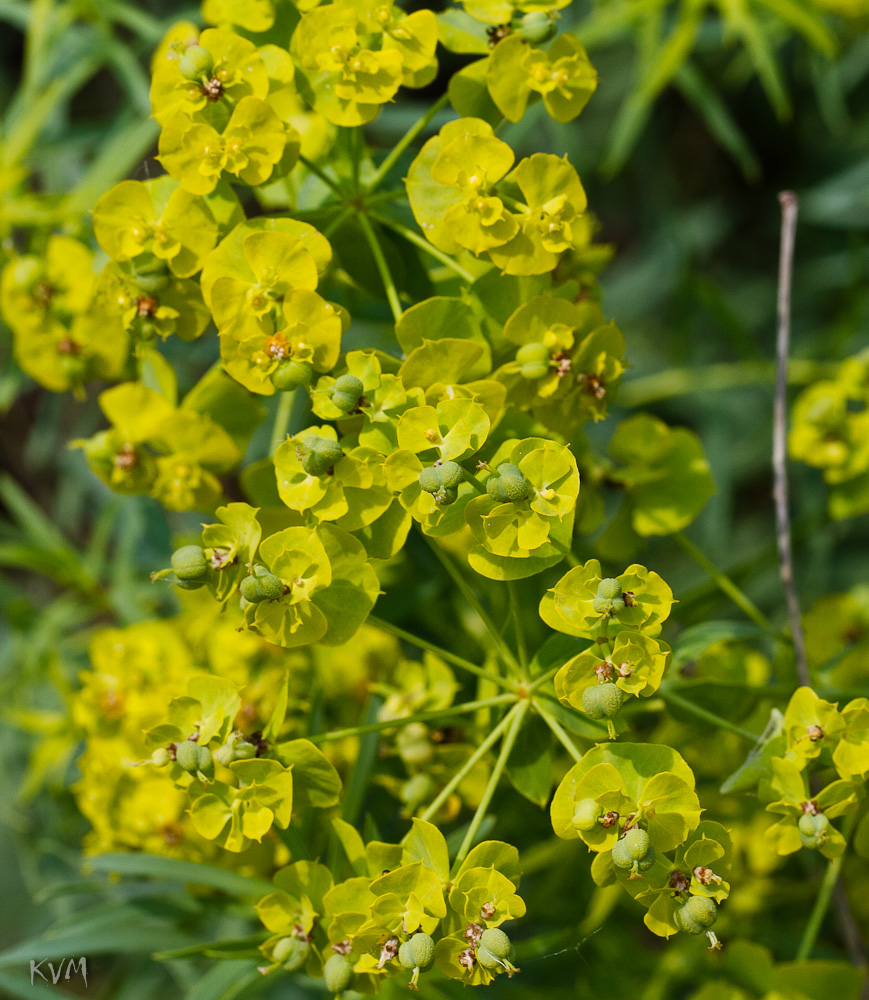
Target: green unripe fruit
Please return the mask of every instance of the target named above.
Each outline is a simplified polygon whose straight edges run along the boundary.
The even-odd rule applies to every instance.
[[[529,487],[527,482],[518,467],[510,463],[503,463],[498,467],[497,475],[490,477],[486,484],[488,495],[499,502],[520,502],[528,497]]]
[[[420,968],[423,972],[433,966],[435,945],[433,938],[428,934],[420,932],[415,934],[407,941],[403,942],[399,949],[399,962],[406,969]]]
[[[357,398],[361,396],[364,390],[362,381],[356,376],[348,373],[343,375],[336,379],[334,386],[334,391],[343,392],[355,395]]]
[[[284,585],[282,580],[271,573],[266,572],[256,577],[256,584],[262,600],[276,600],[283,596],[284,590]]]
[[[596,594],[596,599],[611,601],[622,596],[622,585],[619,580],[612,578],[605,578],[599,583]]]
[[[700,896],[691,896],[680,908],[675,911],[674,918],[679,929],[689,934],[695,935],[703,933],[714,924],[717,918],[717,906],[713,899]]]
[[[279,940],[275,945],[272,952],[272,960],[281,964],[286,971],[297,971],[303,967],[310,952],[310,943],[296,936],[289,936]]]
[[[210,52],[199,44],[195,44],[188,47],[179,61],[179,70],[182,76],[190,80],[197,80],[203,77],[210,77],[213,70],[213,58]]]
[[[214,753],[214,759],[224,766],[227,766],[233,762],[239,760],[250,759],[256,756],[256,747],[252,744],[241,738],[234,736]]]
[[[349,373],[338,378],[332,388],[332,403],[343,412],[348,413],[356,408],[364,390],[363,384],[359,378]]]
[[[282,580],[268,571],[265,567],[255,566],[252,574],[241,581],[240,588],[241,596],[250,603],[257,603],[267,600],[275,600],[284,595],[284,585]]]
[[[199,768],[199,752],[200,748],[197,742],[190,740],[186,740],[177,744],[176,749],[176,763],[187,773],[193,773]]]
[[[326,962],[324,968],[324,977],[326,988],[334,994],[340,994],[348,988],[353,979],[354,975],[351,963],[345,955],[334,954]]]
[[[524,345],[517,350],[516,359],[521,376],[529,380],[537,380],[547,375],[550,369],[550,355],[548,349],[543,344],[533,343]]]
[[[583,832],[587,832],[595,827],[599,819],[603,814],[603,809],[594,799],[586,798],[576,803],[572,822],[572,826],[576,829]]]
[[[552,38],[556,32],[555,25],[549,16],[543,11],[532,11],[524,15],[519,22],[518,30],[531,44],[542,44]]]
[[[269,377],[276,390],[281,392],[286,391],[291,391],[297,388],[310,385],[313,380],[314,374],[313,370],[309,365],[289,359],[282,359]]]
[[[302,460],[303,469],[308,475],[317,476],[323,475],[337,463],[343,456],[343,451],[337,441],[317,436],[313,436],[305,439],[304,446],[309,449]]]
[[[171,558],[171,568],[177,579],[184,581],[202,581],[208,572],[208,562],[202,547],[197,545],[187,545],[181,547],[174,552]]]
[[[463,470],[459,464],[453,461],[446,461],[439,468],[440,481],[442,486],[448,489],[458,488],[463,480],[464,476]]]
[[[622,870],[632,870],[635,878],[642,872],[649,870],[655,862],[655,852],[651,845],[648,834],[640,828],[633,828],[613,846],[611,855],[613,863],[616,867]]]
[[[516,353],[516,362],[520,365],[543,362],[548,364],[550,357],[549,351],[543,344],[537,343],[529,343],[521,346]]]
[[[517,503],[521,502],[527,498],[529,490],[528,483],[521,474],[517,477],[512,475],[501,475],[499,481],[500,491],[505,501],[510,502]]]
[[[335,406],[344,413],[348,414],[357,408],[358,401],[358,397],[344,393],[335,392],[332,396],[332,401]]]
[[[214,770],[214,764],[211,752],[207,746],[200,746],[197,744],[198,749],[197,758],[197,766],[196,770],[207,777],[213,776]]]
[[[634,860],[640,860],[646,856],[652,849],[648,833],[640,827],[634,827],[627,831],[625,835],[619,842],[623,844],[630,857]]]
[[[815,849],[823,845],[829,837],[830,823],[826,816],[820,813],[815,815],[809,814],[801,816],[798,825],[801,843],[805,848]]]
[[[164,747],[159,747],[152,754],[150,760],[155,766],[161,767],[166,765],[171,759],[168,749]]]
[[[490,971],[505,969],[512,975],[512,971],[515,971],[510,961],[513,951],[512,944],[507,934],[498,928],[490,928],[484,930],[477,945],[476,954],[478,963],[484,968]]]
[[[510,476],[518,478],[522,478],[522,472],[517,465],[510,463],[503,463],[498,466],[497,472],[499,476]]]
[[[621,706],[623,698],[622,691],[613,683],[609,682],[601,685],[594,685],[583,690],[582,699],[583,710],[594,720],[609,719],[617,714]]]
[[[429,467],[423,469],[420,473],[418,479],[421,489],[425,492],[432,494],[436,493],[441,489],[441,485],[440,471],[438,467]]]
[[[416,968],[415,957],[409,940],[402,943],[399,949],[398,959],[403,968],[411,970]]]
[[[205,585],[204,581],[196,580],[176,580],[174,585],[181,589],[193,591],[194,590],[200,589]]]

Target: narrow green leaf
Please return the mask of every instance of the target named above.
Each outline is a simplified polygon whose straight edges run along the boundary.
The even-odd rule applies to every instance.
[[[258,896],[273,891],[273,886],[265,880],[209,865],[148,854],[102,854],[87,859],[85,867],[90,872],[131,876],[160,878],[194,884],[210,886],[236,896]]]

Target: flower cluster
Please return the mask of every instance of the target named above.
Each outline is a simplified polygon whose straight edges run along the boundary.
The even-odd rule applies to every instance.
[[[869,510],[869,387],[869,358],[865,353],[851,358],[841,364],[834,378],[816,382],[803,391],[794,403],[789,441],[789,449],[791,456],[823,471],[824,479],[830,488],[829,509],[832,517],[839,519],[858,516]]]

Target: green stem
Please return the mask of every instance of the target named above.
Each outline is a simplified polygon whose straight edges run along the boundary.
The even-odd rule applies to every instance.
[[[329,742],[351,737],[392,729],[398,729],[416,722],[426,722],[450,716],[469,713],[481,709],[515,701],[515,695],[505,693],[493,697],[467,702],[460,705],[434,710],[420,712],[403,717],[309,736],[310,740],[315,743]]]
[[[380,165],[367,189],[367,193],[374,193],[409,146],[447,104],[449,99],[448,94],[445,93],[431,106],[421,118],[417,120],[393,148]]]
[[[509,690],[515,690],[515,682],[484,669],[459,656],[414,635],[386,621],[369,615],[368,622],[423,650],[431,653],[467,672],[483,678]]]
[[[761,738],[758,734],[750,732],[710,711],[699,706],[678,694],[671,688],[664,685],[659,689],[659,693],[663,700],[718,728],[729,731],[753,743],[757,742]]]
[[[552,716],[538,705],[534,705],[538,713],[567,751],[572,758],[578,763],[582,760],[583,754],[575,745],[558,721]]]
[[[358,212],[357,217],[361,228],[370,248],[379,274],[383,283],[389,305],[396,323],[400,318],[403,311],[395,284],[393,279],[381,245],[369,220],[364,214]]]
[[[467,481],[481,494],[486,494],[486,487],[470,472],[466,468],[462,467],[464,478]]]
[[[419,248],[444,265],[469,284],[473,283],[476,279],[474,275],[463,267],[449,255],[436,248],[424,238],[409,228],[392,220],[371,212],[373,218]]]
[[[353,215],[355,210],[351,207],[347,207],[329,223],[327,227],[323,230],[323,234],[327,239],[345,223],[349,217]]]
[[[527,668],[528,662],[527,650],[524,631],[521,618],[521,610],[515,581],[508,580],[507,583],[511,616],[513,623],[513,628],[518,654],[519,662],[523,671]]]
[[[709,558],[691,541],[681,532],[675,532],[673,537],[677,543],[701,568],[705,570],[721,591],[729,597],[743,612],[746,616],[761,628],[772,633],[778,632],[770,621],[732,580],[719,570]]]
[[[813,949],[826,913],[833,895],[843,862],[845,851],[836,858],[830,860],[812,910],[802,936],[796,956],[796,962],[807,961]],[[857,818],[856,813],[848,817],[842,831],[843,836],[847,842],[853,831]]]
[[[484,793],[455,858],[454,866],[458,867],[464,860],[473,845],[480,826],[487,812],[490,803],[513,748],[529,705],[526,699],[516,705],[507,716],[511,718],[510,725],[502,742],[498,757],[494,766]]]
[[[455,566],[450,558],[429,536],[422,535],[436,557],[447,572],[468,603],[480,619],[505,663],[517,670],[521,669],[518,662],[489,615],[483,607],[473,590]]]
[[[346,194],[342,189],[338,182],[325,173],[318,165],[304,156],[300,155],[298,160],[306,169],[320,180],[343,200]]]
[[[519,706],[517,705],[505,715],[455,774],[423,813],[420,818],[425,821],[430,821],[437,813],[448,798],[458,786],[495,743],[510,724],[513,714]]]
[[[280,393],[280,397],[277,408],[269,446],[269,457],[273,456],[280,445],[287,437],[295,390]]]

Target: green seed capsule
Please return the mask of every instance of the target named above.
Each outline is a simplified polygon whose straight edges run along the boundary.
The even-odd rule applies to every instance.
[[[612,578],[605,578],[599,583],[596,594],[597,599],[610,601],[622,597],[622,585],[618,579]]]
[[[168,749],[164,747],[159,747],[152,754],[150,760],[155,766],[160,767],[165,766],[171,759]]]
[[[717,918],[717,906],[714,900],[700,896],[691,896],[680,908],[675,911],[674,918],[679,929],[689,934],[695,935],[703,933],[714,924]]]
[[[198,746],[197,761],[197,771],[207,777],[212,777],[214,772],[214,765],[212,753],[207,746]]]
[[[550,354],[545,345],[538,343],[529,343],[521,346],[516,353],[516,362],[521,365],[532,363],[544,363],[548,364],[550,360]]]
[[[599,819],[603,814],[603,809],[594,799],[586,798],[576,803],[572,822],[572,826],[576,829],[583,832],[587,832],[595,827]]]
[[[546,376],[550,370],[550,355],[548,349],[542,344],[533,343],[523,345],[517,352],[515,359],[522,377],[529,380],[537,380]]]
[[[453,461],[446,461],[439,467],[440,481],[442,486],[449,489],[458,488],[464,477],[464,473],[460,465]]]
[[[204,77],[210,77],[213,70],[213,58],[208,50],[199,45],[191,45],[186,50],[179,61],[179,70],[182,76],[190,80],[198,80]]]
[[[276,600],[283,596],[284,592],[283,580],[267,571],[255,577],[257,589],[260,596],[259,600]]]
[[[622,692],[614,683],[608,682],[601,685],[594,685],[585,689],[582,695],[582,702],[583,708],[590,717],[596,720],[612,718],[617,714],[621,706],[623,698]]]
[[[272,952],[272,960],[281,964],[286,971],[297,971],[305,965],[310,951],[310,944],[301,938],[294,936],[289,936],[279,940],[275,945]]]
[[[630,857],[634,860],[640,860],[646,856],[652,849],[649,835],[643,828],[635,827],[627,831],[625,835],[620,841],[624,846]]]
[[[339,377],[332,388],[332,400],[335,406],[347,414],[356,408],[364,390],[363,384],[359,378],[351,374],[346,374]]]
[[[350,985],[354,976],[352,966],[346,955],[334,954],[326,962],[324,968],[324,977],[326,988],[334,994],[339,994],[345,991]]]
[[[655,861],[655,854],[646,831],[639,828],[632,828],[613,847],[611,856],[614,866],[622,870],[631,870],[634,877],[638,877],[641,873],[650,869]]]
[[[826,843],[829,837],[830,823],[827,817],[821,813],[814,815],[808,814],[801,816],[798,825],[801,843],[805,848],[816,849]]]
[[[332,401],[335,406],[344,413],[349,413],[357,407],[359,397],[347,393],[333,392],[332,397]]]
[[[199,767],[199,752],[200,748],[197,742],[190,740],[186,740],[177,744],[175,759],[179,766],[187,773],[194,773]]]
[[[476,949],[476,958],[481,967],[494,972],[505,970],[510,977],[519,970],[512,964],[513,947],[507,934],[498,928],[489,928],[482,933]]]
[[[313,435],[305,440],[305,446],[309,449],[302,460],[302,467],[308,475],[321,476],[328,472],[343,456],[343,451],[337,441]]]
[[[435,945],[433,938],[428,934],[420,932],[415,934],[407,941],[402,944],[399,949],[399,961],[404,968],[411,969],[418,968],[424,972],[433,966]]]
[[[500,490],[505,502],[519,503],[527,499],[529,491],[528,483],[520,473],[519,477],[511,474],[499,476],[499,484]]]
[[[410,940],[402,943],[399,948],[398,959],[403,968],[411,970],[416,968],[415,956],[411,944]]]
[[[197,545],[187,545],[179,548],[171,556],[171,567],[176,578],[185,581],[202,581],[207,575],[209,567],[203,548]]]
[[[429,467],[424,469],[420,472],[418,480],[421,488],[425,493],[436,494],[441,488],[441,484],[440,471],[438,467]]]
[[[357,396],[357,398],[362,395],[364,389],[362,381],[356,376],[348,373],[337,378],[334,387],[334,391],[345,392]]]
[[[269,377],[276,390],[281,392],[286,391],[291,391],[297,388],[310,385],[313,380],[314,374],[313,370],[309,365],[289,359],[282,359]]]
[[[542,11],[531,11],[523,16],[519,22],[518,31],[532,44],[542,44],[552,38],[556,32],[556,27],[549,15]]]
[[[256,578],[252,576],[247,576],[241,581],[239,589],[242,597],[250,603],[257,603],[263,599],[261,595],[258,587]]]

